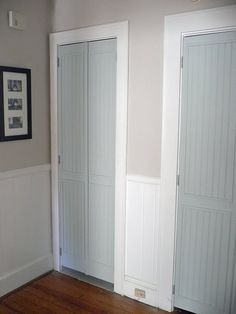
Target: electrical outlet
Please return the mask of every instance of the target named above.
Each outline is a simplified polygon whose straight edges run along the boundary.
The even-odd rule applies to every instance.
[[[134,295],[135,293],[135,297],[140,298],[146,298],[146,292],[143,290],[136,288],[135,287]]]
[[[9,11],[9,27],[11,27],[20,30],[24,30],[26,27],[26,19],[24,15],[14,11]]]

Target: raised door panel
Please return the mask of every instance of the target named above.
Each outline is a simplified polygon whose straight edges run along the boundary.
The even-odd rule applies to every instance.
[[[70,181],[63,180],[60,185],[61,209],[61,220],[63,223],[61,230],[62,232],[62,237],[61,241],[62,249],[63,255],[62,253],[61,261],[62,265],[72,269],[81,271],[85,272],[85,264],[84,260],[85,256],[85,227],[84,223],[85,219],[85,205],[84,203],[85,187],[84,183],[80,182]]]
[[[159,201],[159,185],[150,183],[143,182],[138,179],[129,179],[127,183],[126,223],[126,249],[125,272],[126,280],[129,281],[139,283],[144,286],[156,290],[157,270],[157,221]]]

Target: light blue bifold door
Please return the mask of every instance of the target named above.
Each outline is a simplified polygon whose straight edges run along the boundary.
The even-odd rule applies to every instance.
[[[115,187],[115,131],[116,87],[116,38],[111,40],[97,41],[89,43],[88,64],[88,92],[88,162],[88,210],[87,245],[87,268],[90,275],[100,278],[109,282],[113,282],[114,278],[114,217]]]
[[[178,203],[177,226],[177,254],[176,259],[175,306],[199,314],[236,314],[235,301],[235,273],[236,207],[236,69],[236,32],[224,32],[215,34],[188,37],[184,38],[183,63],[183,73],[180,136]]]
[[[81,272],[86,272],[85,263],[86,252],[85,243],[85,237],[86,233],[85,226],[87,202],[88,167],[87,158],[88,158],[87,151],[87,43],[80,43],[79,44],[67,45],[59,47],[58,52],[59,63],[58,70],[58,107],[59,155],[59,189],[60,221],[61,265]]]
[[[58,70],[58,93],[59,112],[58,117],[60,161],[59,166],[59,187],[60,221],[61,265],[112,283],[114,279],[114,221],[115,199],[115,143],[116,115],[116,39],[105,40],[62,46],[58,48],[59,65]]]

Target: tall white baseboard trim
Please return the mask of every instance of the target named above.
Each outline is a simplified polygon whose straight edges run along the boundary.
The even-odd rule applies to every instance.
[[[127,296],[142,302],[154,306],[158,306],[157,299],[157,274],[158,232],[157,228],[158,224],[159,206],[160,182],[160,178],[153,178],[132,175],[127,177],[127,190],[126,213],[126,242],[125,267],[124,290],[124,294]],[[135,289],[142,289],[145,293],[145,298],[138,298],[135,294]]]
[[[51,253],[51,255],[44,257],[38,259],[18,269],[13,272],[6,274],[4,276],[0,278],[0,297],[19,287],[34,279],[43,274],[53,269],[53,257]]]
[[[41,275],[53,269],[52,257],[51,232],[50,169],[50,165],[42,165],[38,166],[14,170],[0,173],[0,296],[1,296],[15,289]]]

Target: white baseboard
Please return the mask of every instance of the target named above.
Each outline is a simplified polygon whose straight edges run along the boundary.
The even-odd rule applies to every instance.
[[[36,260],[18,269],[13,272],[6,274],[2,277],[0,279],[0,296],[2,296],[14,290],[32,280],[49,271],[53,269],[53,257],[54,256],[50,255],[49,256],[43,257]]]
[[[140,284],[135,283],[127,280],[125,280],[124,283],[124,288],[125,294],[126,296],[143,303],[147,304],[151,306],[157,306],[157,290],[144,287],[144,286],[141,281]],[[145,298],[139,298],[135,297],[134,293],[135,289],[139,289],[145,291]]]

